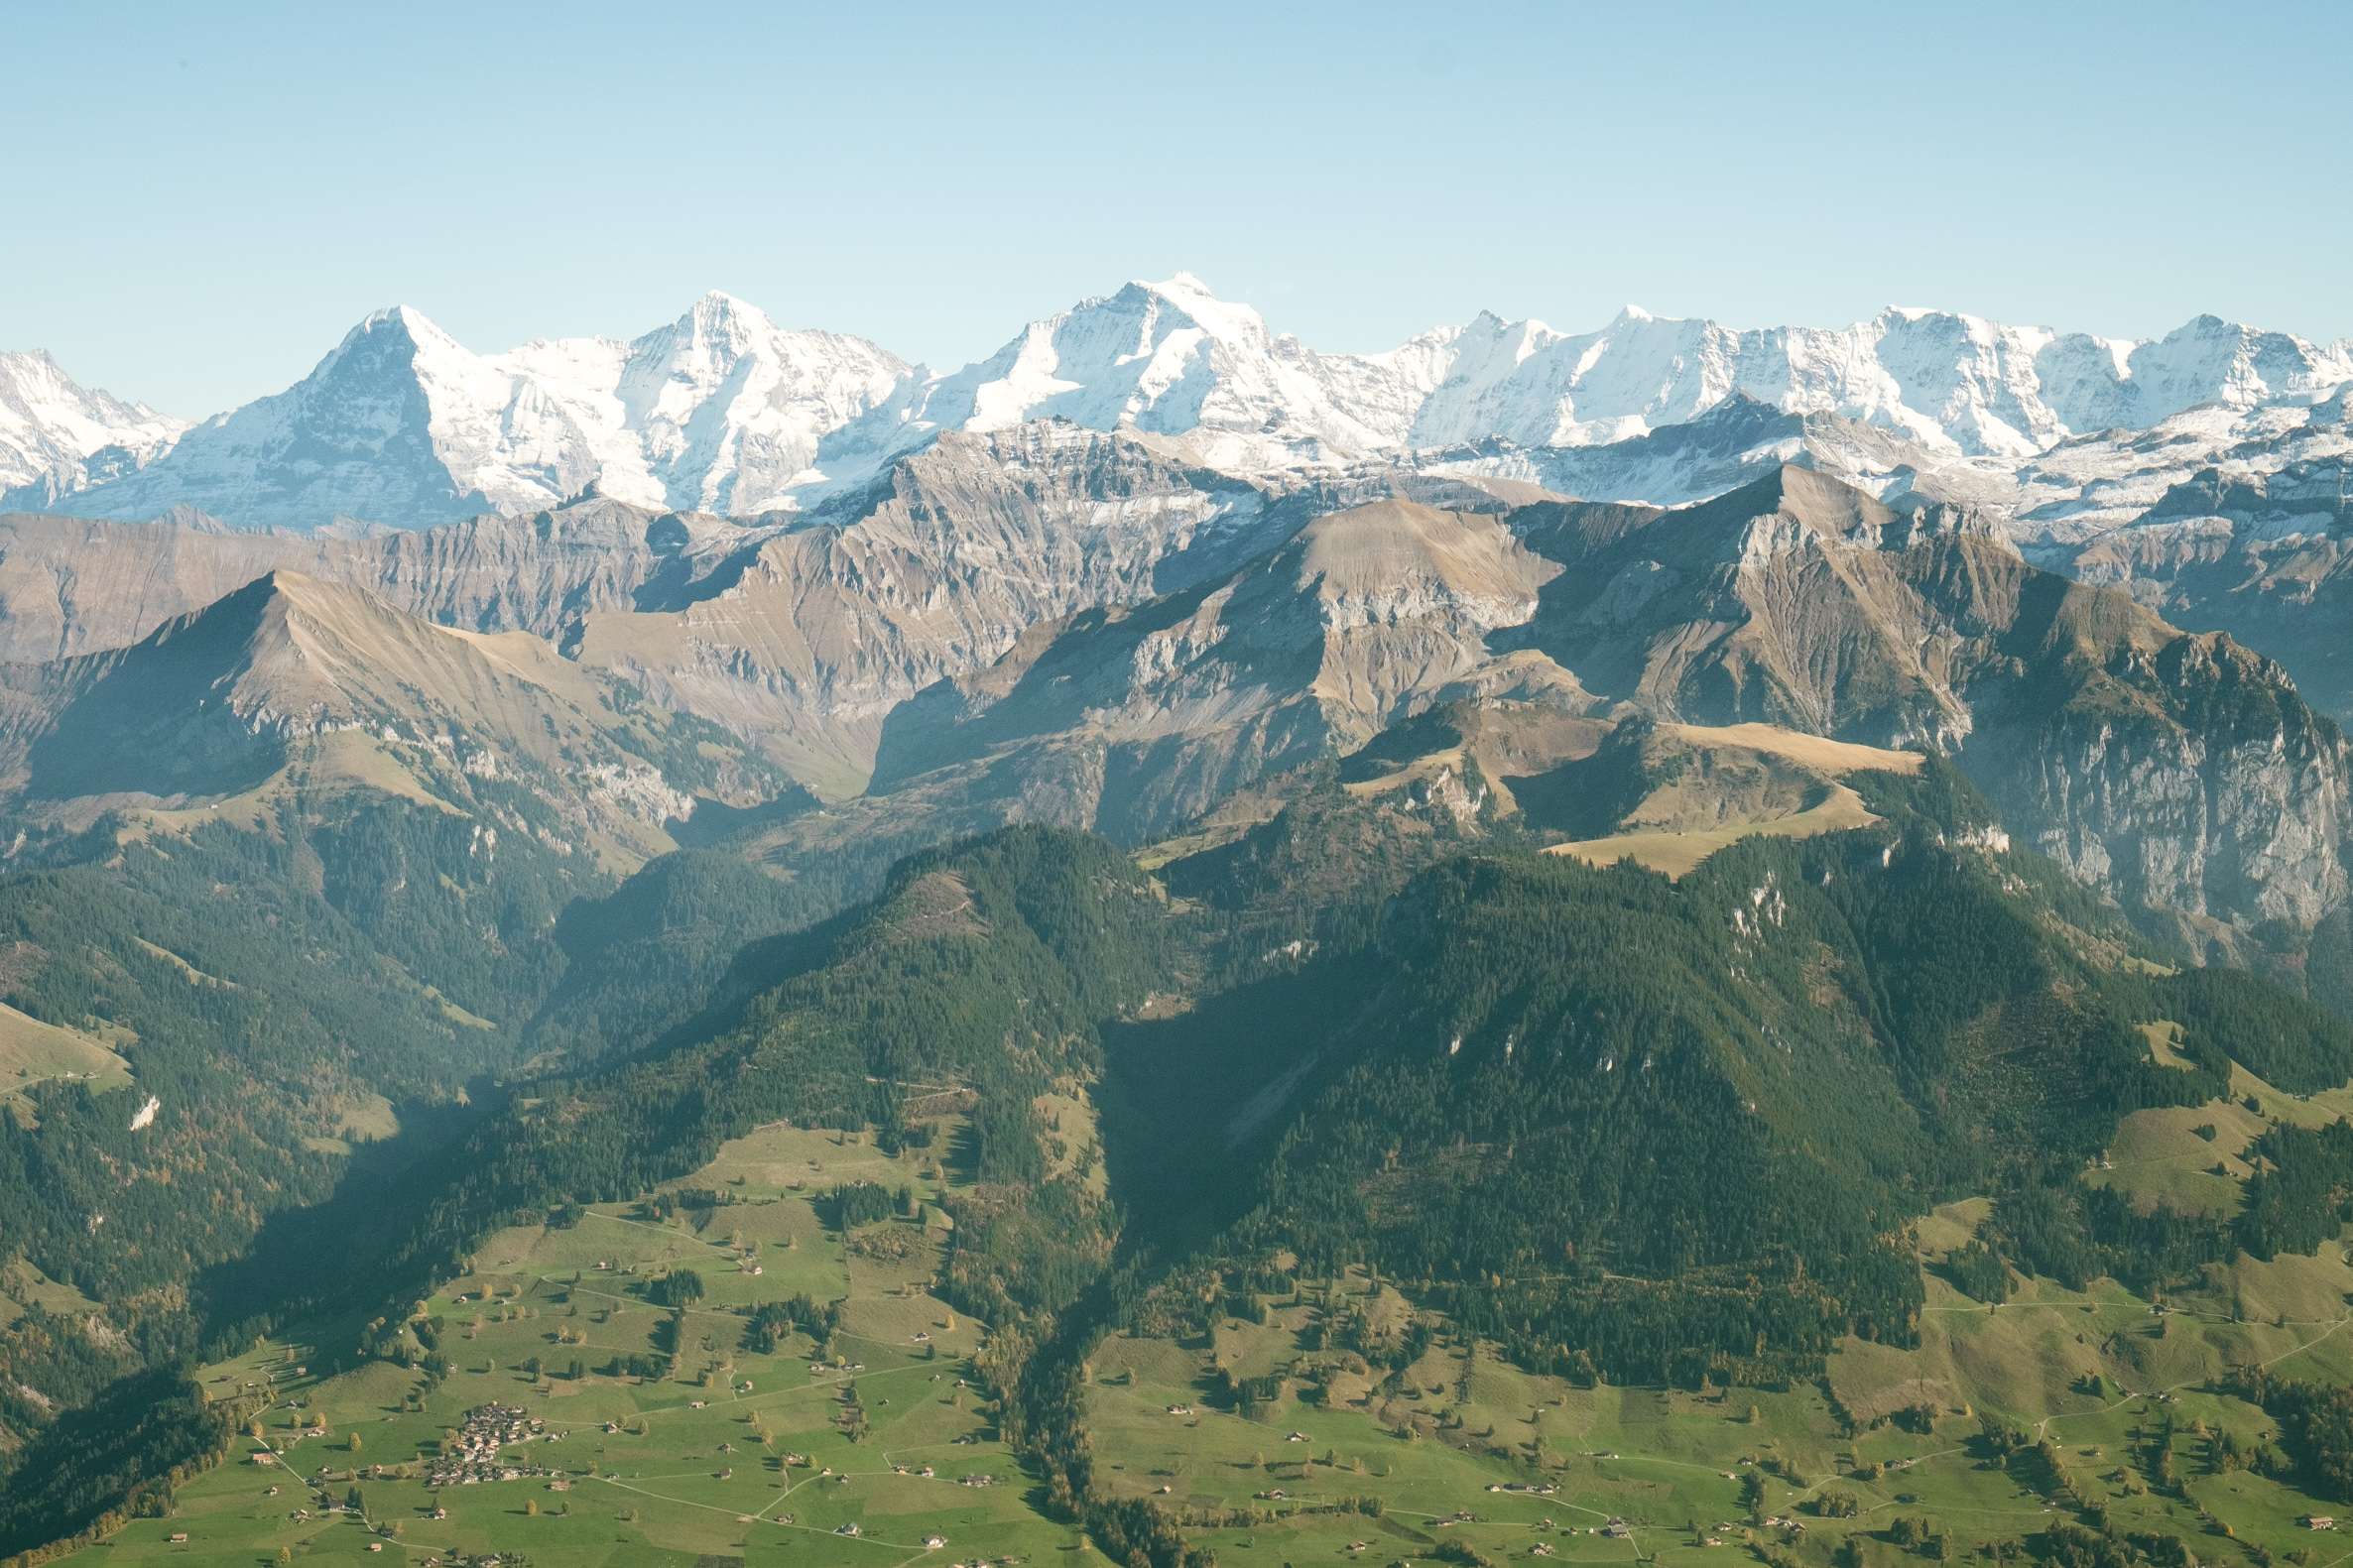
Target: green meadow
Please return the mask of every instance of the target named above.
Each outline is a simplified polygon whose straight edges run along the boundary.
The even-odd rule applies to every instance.
[[[1912,1234],[1928,1285],[1916,1348],[1847,1341],[1817,1381],[1775,1387],[1633,1388],[1530,1375],[1363,1271],[1300,1284],[1191,1341],[1113,1333],[1086,1363],[1086,1420],[1101,1484],[1165,1508],[1220,1564],[1764,1561],[1843,1567],[2042,1554],[2055,1525],[2105,1524],[2134,1539],[2174,1541],[2196,1561],[2329,1568],[2353,1556],[2300,1522],[2330,1505],[2225,1454],[2278,1441],[2276,1422],[2222,1388],[2231,1368],[2257,1364],[2295,1378],[2353,1382],[2353,1271],[2340,1241],[2310,1256],[2210,1266],[2198,1287],[2155,1302],[2104,1279],[2081,1291],[2016,1275],[2002,1303],[1971,1299],[1938,1270],[1987,1219],[1984,1202],[1958,1202],[1920,1219]],[[290,1561],[895,1568],[899,1565],[1103,1562],[1075,1524],[1055,1518],[999,1435],[971,1363],[988,1330],[931,1293],[950,1235],[937,1202],[963,1179],[946,1162],[958,1126],[936,1118],[929,1147],[884,1151],[871,1136],[774,1126],[725,1146],[709,1165],[660,1191],[491,1236],[465,1273],[409,1313],[405,1355],[321,1379],[311,1364],[354,1325],[262,1345],[199,1376],[216,1398],[267,1396],[268,1410],[222,1465],[182,1488],[172,1517],[135,1521],[76,1561],[261,1565]],[[2323,1109],[2250,1081],[2228,1102],[2128,1118],[2105,1161],[2083,1175],[2151,1203],[2196,1195],[2181,1177],[2211,1150],[2224,1203],[2249,1168],[2235,1156],[2271,1121],[2315,1119]],[[516,1405],[537,1434],[499,1453],[516,1478],[431,1487],[428,1476],[476,1408]],[[835,1308],[826,1327],[795,1324],[764,1351],[751,1345],[754,1310],[803,1297]],[[838,1194],[855,1185],[888,1196],[888,1214],[845,1216]]]
[[[753,1563],[814,1568],[881,1568],[905,1562],[1101,1562],[1073,1527],[1042,1518],[969,1375],[981,1329],[929,1293],[945,1234],[929,1202],[954,1178],[920,1151],[884,1154],[869,1138],[778,1127],[727,1145],[713,1163],[669,1190],[715,1192],[728,1201],[658,1217],[651,1202],[592,1206],[568,1226],[504,1231],[418,1312],[449,1367],[443,1378],[385,1359],[321,1381],[310,1366],[320,1343],[270,1341],[199,1376],[216,1397],[267,1389],[271,1406],[224,1464],[183,1487],[171,1518],[136,1521],[74,1560],[86,1563],[465,1562],[491,1557],[546,1565]],[[518,1405],[546,1435],[501,1449],[500,1462],[554,1474],[431,1488],[424,1477],[477,1406]],[[824,1346],[796,1329],[763,1354],[745,1347],[749,1309],[803,1295],[842,1306]],[[832,1193],[853,1181],[910,1189],[918,1211],[842,1231],[829,1220]],[[703,1293],[683,1308],[658,1304],[663,1280],[690,1270]],[[663,1363],[659,1377],[629,1372],[631,1357]]]

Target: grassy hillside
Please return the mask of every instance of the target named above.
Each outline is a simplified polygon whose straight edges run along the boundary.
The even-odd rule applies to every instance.
[[[1678,877],[1544,854],[1544,836],[1409,784],[1365,790],[1341,769],[1306,772],[1230,824],[1139,860],[1089,837],[1021,828],[905,861],[873,905],[718,963],[693,909],[739,907],[747,924],[790,917],[766,880],[681,859],[551,926],[567,961],[536,1017],[602,1020],[674,944],[708,1004],[633,1050],[596,1023],[445,1132],[444,1150],[286,1220],[256,1256],[303,1260],[300,1272],[226,1271],[272,1308],[270,1348],[204,1374],[221,1398],[271,1391],[273,1452],[319,1415],[386,1472],[302,1436],[297,1469],[364,1494],[359,1517],[271,1497],[250,1459],[185,1485],[169,1528],[131,1525],[113,1550],[148,1554],[202,1519],[215,1557],[359,1552],[386,1523],[438,1552],[518,1551],[554,1562],[611,1549],[849,1563],[946,1553],[1103,1549],[1116,1562],[1280,1562],[1302,1554],[1631,1559],[1742,1543],[1764,1558],[1841,1564],[1965,1536],[2050,1554],[2108,1538],[2189,1539],[2213,1516],[2284,1553],[2294,1514],[2326,1504],[2265,1399],[2227,1391],[2234,1364],[2336,1368],[2353,1139],[2328,1096],[2353,1075],[2353,1031],[2264,982],[2167,964],[2111,910],[1987,831],[1983,803],[1946,768],[1851,773],[1872,827],[1728,845]],[[517,1401],[558,1436],[531,1453],[561,1473],[428,1498],[442,1428],[488,1399]],[[215,1010],[257,1006],[248,966],[194,930],[157,930],[156,984]],[[936,1446],[982,1450],[1023,1492],[939,1502]],[[2183,1138],[2234,1161],[2219,1190],[2175,1179]],[[2180,1477],[2218,1430],[2238,1446],[2205,1487]],[[417,991],[457,1051],[483,1043]],[[949,1356],[966,1401],[927,1390]],[[2168,1483],[2151,1430],[2175,1421]]]

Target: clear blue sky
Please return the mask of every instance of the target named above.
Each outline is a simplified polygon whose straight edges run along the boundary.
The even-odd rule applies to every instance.
[[[371,307],[407,302],[485,352],[535,336],[646,330],[718,286],[788,321],[857,332],[939,367],[987,353],[1029,318],[1137,278],[1189,269],[1319,348],[1369,350],[1483,307],[1585,328],[1626,302],[1745,324],[1847,321],[1900,302],[2124,335],[2154,335],[2204,309],[2328,339],[2353,333],[2353,187],[2346,143],[2353,8],[2340,0],[2227,4],[1457,4],[931,5],[514,7],[22,4],[2,10],[0,347],[48,346],[76,377],[192,417],[287,385]]]

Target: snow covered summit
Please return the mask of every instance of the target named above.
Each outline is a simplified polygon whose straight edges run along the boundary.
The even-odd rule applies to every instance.
[[[1028,324],[991,356],[951,372],[929,374],[859,337],[783,327],[743,300],[712,292],[674,321],[634,338],[564,338],[479,356],[406,306],[369,316],[300,384],[186,431],[151,412],[41,378],[45,360],[0,356],[0,478],[19,487],[9,499],[91,516],[140,519],[187,505],[236,525],[313,529],[339,518],[414,527],[485,510],[515,514],[555,505],[587,489],[641,505],[748,516],[802,505],[872,478],[882,466],[949,430],[987,433],[1041,419],[1172,436],[1199,463],[1247,474],[1403,460],[1500,442],[1528,450],[1623,446],[1739,401],[1900,440],[1925,463],[2014,472],[2069,441],[2116,429],[2141,430],[2209,407],[2232,417],[2313,402],[2353,382],[2353,345],[2326,346],[2202,315],[2159,340],[2123,341],[1931,309],[1891,307],[1850,326],[1738,328],[1627,307],[1597,330],[1574,334],[1486,312],[1376,354],[1320,353],[1181,272],[1160,282],[1138,282]],[[1639,465],[1656,468],[1668,449],[1644,447]]]

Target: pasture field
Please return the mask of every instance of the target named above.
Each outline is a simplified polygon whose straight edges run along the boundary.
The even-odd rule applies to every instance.
[[[87,1081],[94,1092],[123,1087],[132,1082],[128,1065],[115,1047],[123,1043],[40,1021],[0,1003],[0,1108],[29,1121],[32,1108],[21,1092],[40,1082],[62,1077]]]
[[[1373,1322],[1404,1320],[1411,1303],[1359,1275],[1307,1285],[1257,1323],[1225,1318],[1203,1342],[1114,1336],[1092,1359],[1088,1424],[1110,1484],[1173,1508],[1222,1565],[1548,1561],[1564,1563],[1842,1561],[1847,1541],[1867,1565],[1992,1555],[2007,1541],[2032,1556],[2043,1531],[2103,1515],[2123,1531],[2178,1538],[2199,1561],[2333,1563],[2353,1553],[2318,1551],[2300,1519],[2331,1507],[2279,1480],[2220,1462],[2222,1433],[2250,1447],[2278,1436],[2263,1410],[2216,1390],[2229,1366],[2259,1361],[2294,1378],[2353,1381],[2352,1272],[2333,1245],[2321,1256],[2218,1268],[2195,1297],[2154,1305],[2108,1280],[2080,1293],[2029,1279],[2001,1306],[1971,1300],[1932,1272],[1917,1349],[1847,1342],[1817,1385],[1702,1390],[1588,1387],[1529,1374],[1442,1330],[1418,1362],[1395,1368],[1322,1343],[1323,1303],[1345,1296]],[[1923,1223],[1923,1263],[1967,1240],[1984,1205],[1954,1204]],[[1231,1394],[1239,1380],[1275,1378],[1275,1396],[1244,1402]],[[2020,1449],[2005,1458],[1988,1436],[1988,1420],[2019,1435]]]
[[[1851,787],[1834,784],[1826,787],[1819,801],[1796,812],[1765,819],[1732,821],[1703,828],[1635,831],[1549,846],[1546,853],[1570,856],[1597,867],[1606,867],[1626,859],[1671,878],[1681,878],[1719,850],[1750,836],[1767,836],[1799,839],[1872,825],[1878,820]]]
[[[1223,1568],[1446,1562],[1899,1564],[2027,1551],[2053,1526],[2101,1517],[2125,1532],[2178,1540],[2201,1562],[2330,1568],[2347,1559],[2298,1523],[2330,1507],[2284,1480],[2223,1461],[2224,1436],[2248,1449],[2279,1436],[2265,1412],[2220,1390],[2229,1367],[2259,1362],[2289,1376],[2353,1382],[2353,1270],[2339,1242],[2313,1256],[2215,1267],[2198,1290],[2156,1303],[2107,1280],[2080,1292],[2022,1278],[2000,1305],[1970,1299],[1936,1269],[1987,1218],[1984,1202],[1960,1202],[1921,1219],[1914,1232],[1928,1284],[1917,1348],[1847,1342],[1817,1381],[1771,1388],[1590,1387],[1529,1373],[1454,1335],[1394,1285],[1354,1272],[1264,1301],[1263,1321],[1226,1317],[1195,1342],[1113,1334],[1088,1361],[1085,1419],[1102,1484],[1167,1508]],[[949,1235],[936,1202],[955,1185],[956,1121],[941,1118],[929,1147],[886,1151],[870,1137],[776,1126],[725,1146],[704,1169],[655,1194],[493,1235],[462,1275],[416,1308],[414,1354],[321,1379],[312,1363],[356,1325],[259,1346],[200,1375],[216,1397],[268,1394],[258,1436],[240,1436],[227,1463],[184,1486],[171,1517],[136,1521],[76,1559],[84,1563],[470,1562],[841,1568],[1103,1562],[1075,1524],[1053,1517],[997,1432],[970,1366],[986,1330],[930,1293]],[[466,1439],[469,1411],[511,1405],[532,1434],[498,1451],[512,1478],[429,1485],[433,1465]],[[2303,1111],[2251,1082],[2264,1107],[2206,1140],[2165,1121],[2133,1127],[2111,1153],[2173,1161],[2175,1140],[2236,1148],[2257,1118]],[[794,1324],[766,1351],[750,1343],[754,1309],[803,1297],[839,1306],[828,1327]],[[889,1193],[891,1214],[843,1227],[839,1191],[863,1182]],[[1411,1362],[1396,1351],[1417,1321],[1431,1332]],[[1368,1337],[1342,1345],[1325,1328],[1346,1320]],[[1092,1131],[1073,1117],[1063,1127],[1074,1147]]]
[[[1715,852],[1752,836],[1802,838],[1872,825],[1878,819],[1843,778],[1860,771],[1917,775],[1924,762],[1921,754],[1836,741],[1754,722],[1727,726],[1666,725],[1659,731],[1662,741],[1729,768],[1741,782],[1727,785],[1725,775],[1666,781],[1653,789],[1614,834],[1551,845],[1547,851],[1605,867],[1626,858],[1671,878],[1682,878]]]
[[[260,1437],[240,1436],[227,1462],[182,1487],[172,1517],[135,1521],[76,1562],[267,1565],[280,1561],[452,1564],[494,1556],[549,1568],[573,1564],[887,1568],[914,1562],[1101,1564],[1074,1526],[1042,1517],[967,1365],[983,1330],[929,1293],[945,1234],[930,1203],[954,1178],[929,1149],[885,1154],[870,1138],[774,1127],[727,1145],[712,1163],[665,1192],[710,1192],[732,1200],[711,1207],[596,1204],[566,1226],[502,1231],[420,1311],[446,1375],[383,1359],[319,1380],[320,1342],[269,1341],[198,1376],[215,1397],[268,1390]],[[538,1435],[500,1448],[497,1463],[518,1478],[431,1487],[425,1478],[480,1406],[517,1406]],[[841,1309],[823,1344],[795,1327],[764,1354],[746,1346],[750,1308],[803,1295]],[[843,1232],[834,1222],[833,1192],[860,1180],[913,1194],[920,1218],[890,1217]],[[704,1291],[683,1309],[657,1304],[665,1278],[691,1269]]]

